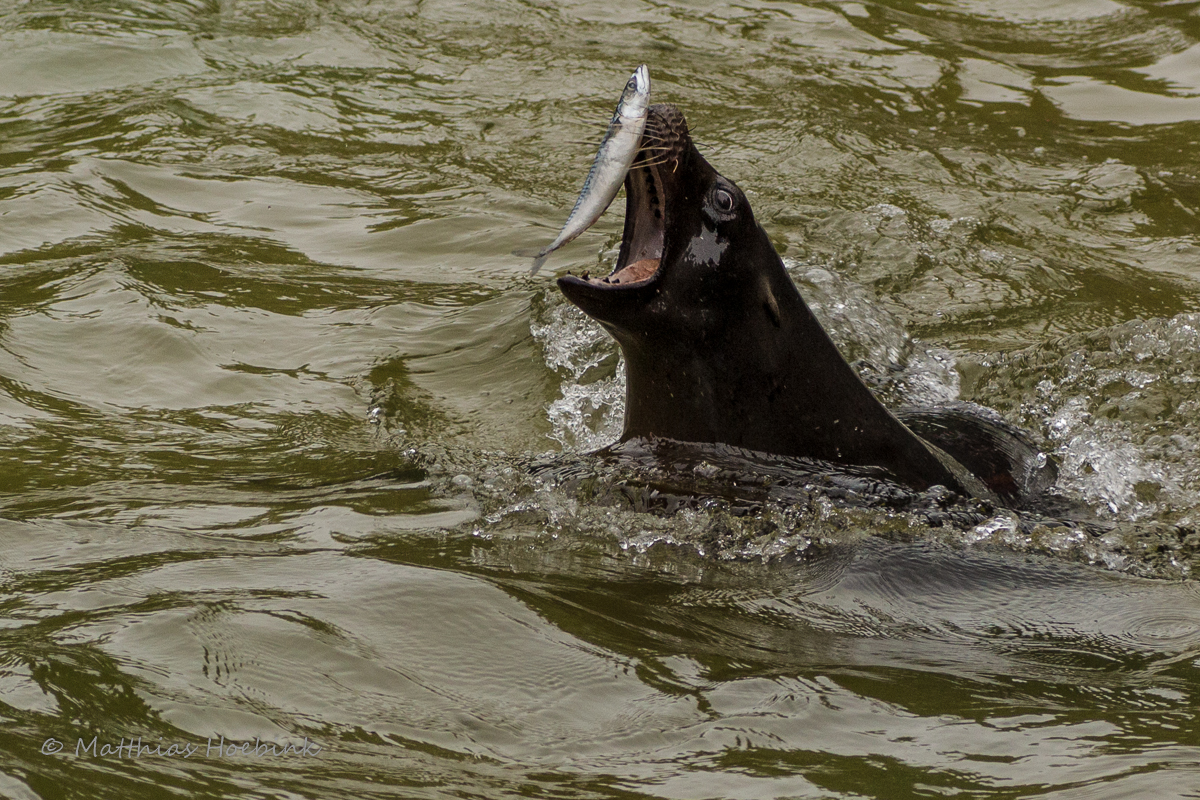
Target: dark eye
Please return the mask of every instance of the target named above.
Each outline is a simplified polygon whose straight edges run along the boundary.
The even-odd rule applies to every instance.
[[[724,189],[718,188],[714,194],[714,200],[716,208],[723,213],[728,213],[732,211],[734,207],[734,200],[731,194]]]

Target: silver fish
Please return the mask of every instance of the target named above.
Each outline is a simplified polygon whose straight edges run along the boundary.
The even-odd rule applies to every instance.
[[[553,242],[543,248],[525,248],[514,250],[513,255],[534,258],[531,274],[536,273],[550,253],[572,240],[593,225],[609,206],[619,190],[637,154],[646,122],[650,95],[650,80],[647,67],[643,64],[636,69],[628,81],[575,204],[564,226]]]

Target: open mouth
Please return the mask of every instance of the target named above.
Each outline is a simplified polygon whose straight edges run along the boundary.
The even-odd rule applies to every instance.
[[[685,120],[681,112],[673,106],[658,103],[649,108],[647,121],[638,155],[625,178],[624,186],[627,196],[625,224],[620,251],[613,271],[604,277],[570,276],[564,280],[601,289],[630,289],[651,285],[661,275],[669,210],[670,188],[669,182],[677,170],[689,139]]]

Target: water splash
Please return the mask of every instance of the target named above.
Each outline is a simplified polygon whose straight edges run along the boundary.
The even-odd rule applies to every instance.
[[[1101,515],[1119,521],[1160,521],[1194,527],[1200,518],[1200,467],[1195,459],[1200,446],[1200,431],[1196,411],[1200,410],[1200,315],[1189,313],[1166,319],[1138,320],[1041,344],[1021,351],[978,359],[984,371],[967,392],[973,400],[1011,411],[1025,426],[1042,428],[1061,461],[1059,490],[1084,500]]]
[[[624,410],[625,380],[624,365],[616,345],[602,328],[573,305],[559,301],[532,319],[530,325],[532,334],[542,347],[547,365],[564,376],[560,386],[561,397],[550,404],[547,414],[552,427],[549,435],[565,449],[579,451],[592,450],[615,441],[621,433]]]

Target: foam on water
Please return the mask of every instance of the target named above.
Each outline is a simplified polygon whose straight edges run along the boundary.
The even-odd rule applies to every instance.
[[[1195,458],[1200,442],[1196,411],[1200,409],[1200,315],[1188,313],[1167,319],[1137,320],[1085,334],[1066,337],[1012,353],[983,356],[967,370],[984,369],[967,393],[971,398],[1012,413],[1020,424],[1044,431],[1061,463],[1059,490],[1084,500],[1104,517],[1119,521],[1159,521],[1195,527],[1200,493],[1200,471]]]
[[[552,427],[550,436],[566,450],[589,451],[610,443],[619,437],[623,420],[625,386],[624,365],[617,352],[617,346],[604,330],[581,311],[558,297],[556,289],[545,311],[531,319],[530,329],[543,350],[547,365],[564,376],[560,385],[561,397],[550,404],[547,414]]]

